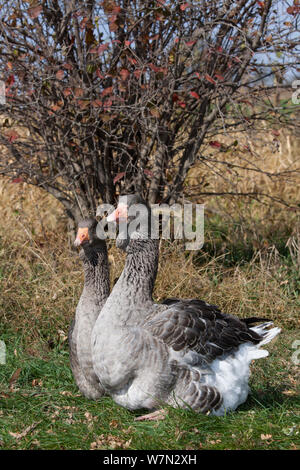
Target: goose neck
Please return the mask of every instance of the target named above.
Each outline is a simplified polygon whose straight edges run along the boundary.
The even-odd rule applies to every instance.
[[[81,254],[81,258],[83,262],[84,274],[84,292],[90,296],[90,298],[94,298],[97,303],[103,305],[109,294],[110,287],[109,284],[109,268],[106,244],[97,249],[88,247],[89,248],[84,248]]]

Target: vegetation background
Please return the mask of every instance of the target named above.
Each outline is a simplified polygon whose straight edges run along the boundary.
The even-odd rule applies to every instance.
[[[24,122],[12,122],[5,115],[1,122],[2,135],[1,164],[7,170],[0,180],[0,339],[6,343],[6,364],[0,364],[0,449],[300,449],[299,415],[300,411],[299,385],[300,299],[300,224],[299,133],[297,129],[298,109],[291,107],[291,90],[268,95],[267,104],[276,108],[276,125],[259,115],[259,126],[243,128],[248,118],[243,116],[242,125],[227,133],[217,124],[202,149],[201,157],[186,174],[183,193],[194,202],[205,203],[205,244],[199,252],[185,252],[181,242],[162,241],[159,269],[154,295],[156,302],[171,296],[198,297],[217,305],[225,312],[240,316],[265,316],[283,329],[281,335],[267,347],[271,356],[252,365],[251,392],[246,403],[233,413],[221,418],[196,414],[188,410],[169,409],[165,419],[157,422],[141,422],[134,420],[139,414],[117,407],[109,397],[94,402],[79,395],[69,365],[67,334],[82,289],[83,275],[77,252],[72,247],[72,231],[64,208],[55,197],[36,185],[30,185],[14,159],[10,160],[9,147],[13,144],[20,149],[37,144],[35,140],[26,141],[28,130]],[[111,243],[109,247],[112,283],[123,269],[124,257]],[[126,179],[121,160],[116,159],[116,168],[110,174],[111,192],[118,193]],[[24,152],[22,161],[44,163],[44,155]],[[72,197],[90,181],[84,176],[78,187],[69,187]],[[172,184],[172,166],[164,169],[164,184]],[[295,20],[299,2],[290,2],[293,9],[289,20]],[[41,8],[32,3],[33,21],[40,15]],[[251,2],[257,4],[262,12],[267,2]],[[151,107],[151,119],[160,119]],[[64,121],[64,115],[55,121],[52,114],[52,123]],[[152,177],[148,174],[142,173],[148,182]],[[55,172],[49,176],[60,182]],[[77,162],[81,163],[80,154],[75,154]],[[9,78],[12,73],[9,67],[6,71]],[[181,2],[185,12],[188,4]],[[68,177],[68,165],[63,170]],[[244,168],[250,163],[251,171]]]
[[[246,403],[235,412],[223,418],[198,415],[191,411],[169,409],[165,420],[152,423],[134,421],[138,415],[116,406],[109,397],[94,403],[81,397],[74,383],[69,366],[67,332],[79,298],[83,282],[82,269],[67,232],[67,220],[62,208],[55,199],[36,188],[2,179],[0,183],[0,233],[1,311],[0,338],[5,341],[7,348],[7,364],[0,367],[0,446],[6,449],[299,449],[299,366],[291,358],[297,359],[295,342],[300,340],[299,252],[300,230],[298,214],[279,205],[263,205],[259,203],[221,198],[208,201],[205,206],[205,244],[200,252],[184,252],[181,242],[162,242],[158,276],[155,288],[155,299],[159,301],[168,296],[197,297],[218,305],[226,312],[241,316],[264,315],[282,328],[282,333],[275,342],[268,346],[270,356],[253,364],[251,380],[252,393]],[[266,149],[260,154],[266,165],[287,165],[298,159],[298,140],[282,130],[279,138],[279,151],[268,154]],[[292,185],[282,181],[271,188],[274,196],[284,192],[293,201],[299,201],[300,186],[295,180]],[[110,254],[112,282],[121,273],[124,256],[111,245]],[[245,182],[245,188],[267,184],[260,174],[255,174]],[[220,189],[220,183],[217,179],[213,184]]]

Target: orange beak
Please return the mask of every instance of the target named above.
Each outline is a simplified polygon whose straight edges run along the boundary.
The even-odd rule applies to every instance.
[[[82,245],[84,242],[89,240],[88,228],[87,227],[85,228],[79,228],[77,234],[76,238],[73,245],[78,246]]]
[[[118,223],[119,219],[124,218],[127,220],[128,216],[128,210],[127,205],[123,204],[120,204],[116,209],[116,210],[111,213],[107,218],[107,221],[110,222],[114,221]]]

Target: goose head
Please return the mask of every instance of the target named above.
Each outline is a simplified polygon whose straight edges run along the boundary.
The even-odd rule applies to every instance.
[[[92,218],[86,218],[81,220],[78,224],[78,228],[76,238],[73,244],[78,247],[80,246],[84,249],[88,247],[96,247],[100,241],[96,234],[97,223],[98,223],[96,219]]]
[[[116,222],[118,225],[119,233],[116,242],[116,246],[124,251],[126,251],[131,240],[142,239],[149,239],[151,230],[151,210],[147,204],[139,194],[131,194],[129,195],[123,195],[119,197],[117,207],[107,218],[107,222]]]

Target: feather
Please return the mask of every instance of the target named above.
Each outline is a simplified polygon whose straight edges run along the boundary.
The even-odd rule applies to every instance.
[[[113,289],[96,322],[92,336],[97,338],[93,353],[94,367],[100,381],[117,403],[130,409],[147,408],[157,408],[163,401],[173,406],[190,407],[198,412],[210,412],[221,415],[227,410],[233,410],[247,399],[248,391],[249,369],[252,359],[264,357],[269,353],[259,348],[273,339],[280,332],[278,328],[269,329],[270,323],[249,327],[258,320],[254,317],[242,320],[232,315],[225,314],[216,306],[199,299],[166,299],[160,304],[155,304],[152,299],[153,288],[157,273],[159,249],[159,242],[141,235],[128,240],[126,247],[127,256],[124,269]]]

